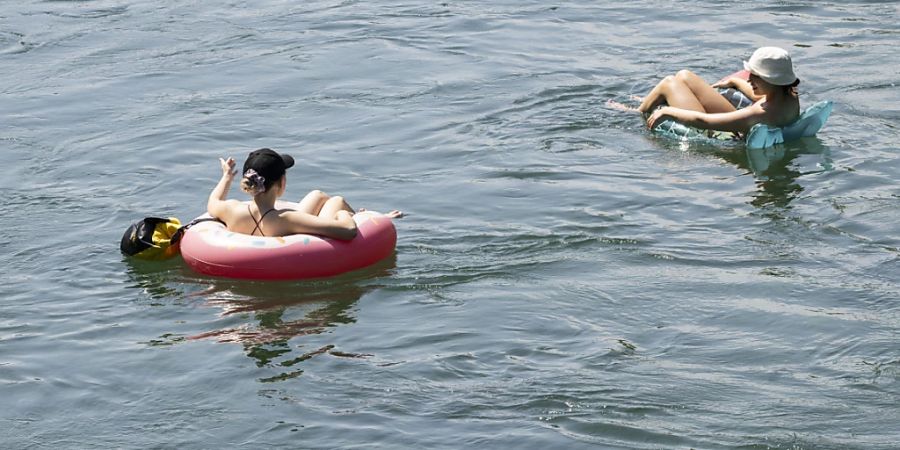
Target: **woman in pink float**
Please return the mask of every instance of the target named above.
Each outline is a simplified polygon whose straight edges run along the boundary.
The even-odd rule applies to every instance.
[[[763,47],[756,50],[748,61],[744,61],[744,67],[749,73],[749,80],[733,77],[711,85],[695,74],[687,70],[680,71],[674,76],[668,76],[653,88],[636,109],[611,101],[607,102],[611,107],[648,114],[647,123],[650,129],[668,117],[680,123],[696,128],[741,133],[747,133],[755,124],[762,123],[775,127],[782,127],[795,121],[801,112],[796,88],[800,81],[794,74],[791,57],[786,50],[775,47]],[[752,105],[737,110],[716,88],[736,88],[753,101]]]
[[[353,218],[355,212],[342,196],[329,196],[321,191],[315,190],[306,195],[294,209],[276,208],[276,200],[286,192],[286,170],[294,165],[294,159],[289,155],[282,155],[270,149],[265,148],[251,152],[244,164],[241,181],[241,189],[252,196],[253,201],[249,203],[225,199],[235,175],[235,162],[233,158],[219,159],[223,173],[220,180],[209,196],[207,210],[210,215],[224,222],[229,231],[250,235],[276,237],[297,234],[311,234],[343,240],[352,240],[357,234],[357,225]],[[402,217],[402,213],[395,210],[386,215],[391,218]]]

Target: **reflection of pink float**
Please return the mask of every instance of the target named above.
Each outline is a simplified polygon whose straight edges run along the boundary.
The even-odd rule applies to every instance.
[[[252,236],[228,231],[222,223],[215,221],[204,221],[193,226],[186,231],[180,243],[181,251],[185,261],[191,268],[203,274],[233,278],[254,279],[300,279],[332,276],[369,266],[389,256],[394,252],[397,238],[395,228],[390,218],[377,212],[365,211],[353,215],[358,227],[358,234],[351,242],[304,234],[276,237]],[[275,207],[290,208],[300,206],[295,203],[278,201]]]

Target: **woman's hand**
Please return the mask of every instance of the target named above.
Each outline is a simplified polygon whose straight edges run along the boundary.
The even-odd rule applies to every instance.
[[[219,158],[220,163],[223,173],[223,177],[227,177],[231,178],[236,174],[235,167],[236,164],[234,159],[230,157],[226,158],[228,159]]]
[[[671,117],[669,110],[669,107],[662,107],[654,111],[647,119],[647,124],[649,129],[653,130],[655,126],[659,124],[665,117]]]
[[[712,88],[721,89],[734,88],[738,86],[735,82],[735,78],[731,77],[725,80],[722,80],[711,85]]]

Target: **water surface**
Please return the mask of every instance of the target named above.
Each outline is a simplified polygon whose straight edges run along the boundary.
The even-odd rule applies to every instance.
[[[0,145],[5,162],[0,209],[0,245],[5,275],[0,283],[0,442],[8,448],[321,448],[382,446],[389,448],[896,448],[900,435],[898,196],[900,95],[898,3],[881,1],[638,2],[456,2],[256,1],[209,5],[175,1],[91,0],[0,4]],[[116,249],[128,223],[146,215],[198,216],[220,172],[217,158],[265,146],[295,155],[299,163],[288,176],[288,198],[299,198],[312,188],[343,195],[358,207],[405,210],[396,256],[370,269],[328,280],[270,283],[225,280],[194,274],[179,259],[160,264],[125,260]],[[779,45],[793,52],[804,104],[834,100],[835,112],[820,136],[767,151],[662,140],[648,133],[638,118],[603,106],[645,93],[662,77],[688,67],[710,81],[732,72],[760,45]]]

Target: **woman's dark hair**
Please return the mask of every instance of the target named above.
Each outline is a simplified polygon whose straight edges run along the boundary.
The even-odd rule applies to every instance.
[[[241,182],[241,189],[254,196],[268,191],[272,186],[283,178],[286,170],[294,165],[294,159],[289,155],[282,155],[268,148],[263,148],[258,150],[251,152],[244,164],[243,170],[244,170]]]
[[[254,196],[266,192],[277,182],[283,177],[283,175],[277,179],[266,179],[251,169],[250,173],[245,173],[240,182],[240,186],[243,191]]]
[[[791,95],[795,97],[799,95],[797,90],[796,88],[800,83],[800,81],[798,77],[792,84],[783,86],[782,87],[784,95]]]

